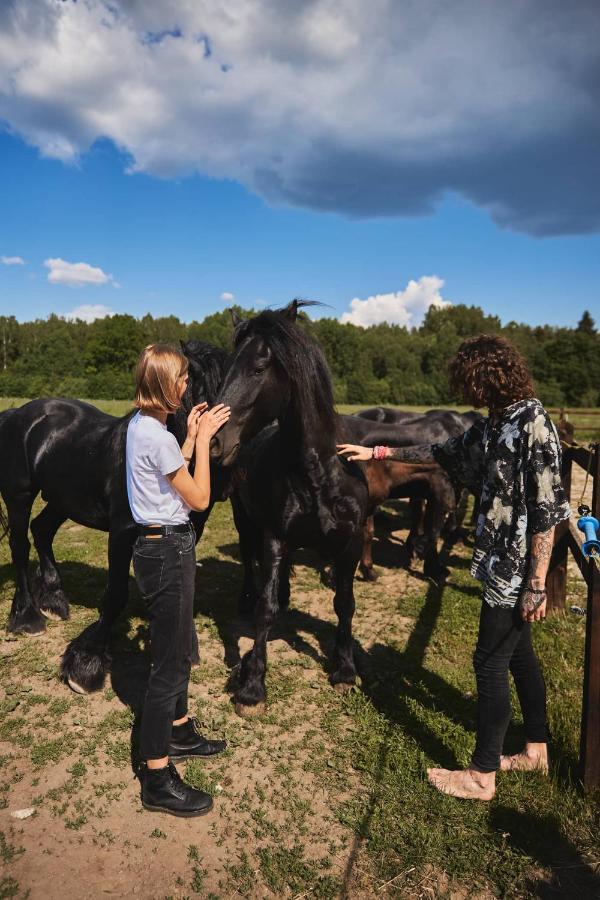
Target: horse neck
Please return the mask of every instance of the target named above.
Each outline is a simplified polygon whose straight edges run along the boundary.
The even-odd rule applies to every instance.
[[[336,457],[336,448],[335,427],[332,419],[331,427],[325,427],[325,423],[319,420],[318,416],[304,413],[299,409],[292,396],[279,419],[280,438],[283,452],[296,463],[305,462],[310,469],[315,459],[323,461],[329,458]]]

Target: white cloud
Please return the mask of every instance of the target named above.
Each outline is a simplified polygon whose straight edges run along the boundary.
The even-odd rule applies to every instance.
[[[75,308],[65,315],[65,319],[74,321],[78,319],[89,323],[95,320],[115,315],[115,311],[105,305],[99,304],[84,304]]]
[[[0,258],[0,263],[7,266],[21,266],[25,264],[25,262],[23,258],[19,256],[6,256],[2,255]]]
[[[220,299],[225,302],[230,302],[234,300],[235,299],[235,295],[233,293],[229,292],[222,292],[220,296]]]
[[[442,307],[450,305],[440,294],[444,284],[444,280],[435,275],[421,277],[416,281],[411,279],[404,290],[385,294],[373,295],[364,300],[355,297],[350,303],[350,311],[343,314],[340,318],[341,323],[350,323],[364,327],[384,322],[409,327],[415,327],[421,324],[425,314],[431,306]]]
[[[92,266],[86,262],[71,263],[59,258],[49,258],[44,261],[44,265],[50,270],[47,277],[50,283],[66,285],[72,287],[80,287],[88,285],[93,285],[97,286],[109,283],[118,286],[111,275],[104,272],[101,268]]]
[[[198,171],[213,177],[236,179],[270,201],[358,216],[426,214],[451,190],[488,209],[498,222],[537,234],[587,231],[600,227],[597,181],[600,140],[597,125],[597,1],[562,3],[558,0],[494,3],[471,0],[399,3],[394,0],[231,0],[224,2],[189,0],[90,0],[83,3],[60,3],[55,0],[7,0],[0,4],[0,119],[47,156],[73,161],[99,138],[109,138],[130,158],[130,170],[171,177]]]

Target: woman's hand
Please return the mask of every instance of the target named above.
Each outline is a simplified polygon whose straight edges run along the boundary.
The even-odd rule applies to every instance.
[[[350,461],[366,461],[373,458],[373,449],[369,447],[364,447],[359,445],[345,444],[338,444],[337,447],[338,454],[346,458]]]
[[[223,404],[218,404],[209,410],[202,413],[200,417],[197,431],[196,442],[204,442],[208,443],[211,439],[228,420],[230,416],[230,407]]]
[[[195,405],[190,412],[187,418],[187,440],[194,442],[196,438],[201,415],[205,412],[208,407],[207,402],[202,402],[202,403]]]

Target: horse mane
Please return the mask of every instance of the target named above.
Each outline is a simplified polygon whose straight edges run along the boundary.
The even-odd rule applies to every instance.
[[[204,386],[205,399],[210,403],[214,401],[225,372],[228,354],[220,348],[199,340],[192,339],[181,343],[182,351],[188,360],[192,370],[191,375],[196,376],[201,374]]]
[[[295,300],[291,305],[285,308],[264,311],[251,319],[241,321],[234,331],[234,345],[238,347],[245,340],[256,336],[262,338],[270,350],[277,365],[289,378],[295,415],[304,423],[323,429],[324,434],[335,434],[336,421],[331,375],[322,351],[315,341],[295,322],[295,310],[317,303]]]
[[[228,354],[223,350],[210,344],[197,340],[190,340],[186,342],[180,341],[181,350],[188,360],[189,368],[189,382],[180,407],[168,417],[167,424],[168,429],[175,435],[181,446],[184,442],[187,431],[187,417],[194,403],[192,385],[201,387],[195,398],[197,402],[206,401],[211,406],[217,394],[226,369]]]

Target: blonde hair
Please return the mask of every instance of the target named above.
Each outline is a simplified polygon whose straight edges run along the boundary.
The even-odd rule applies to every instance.
[[[180,407],[180,400],[177,389],[177,383],[186,373],[188,369],[188,360],[182,352],[172,345],[158,343],[149,345],[142,351],[137,363],[136,372],[135,406],[140,409],[153,409],[171,413]]]

